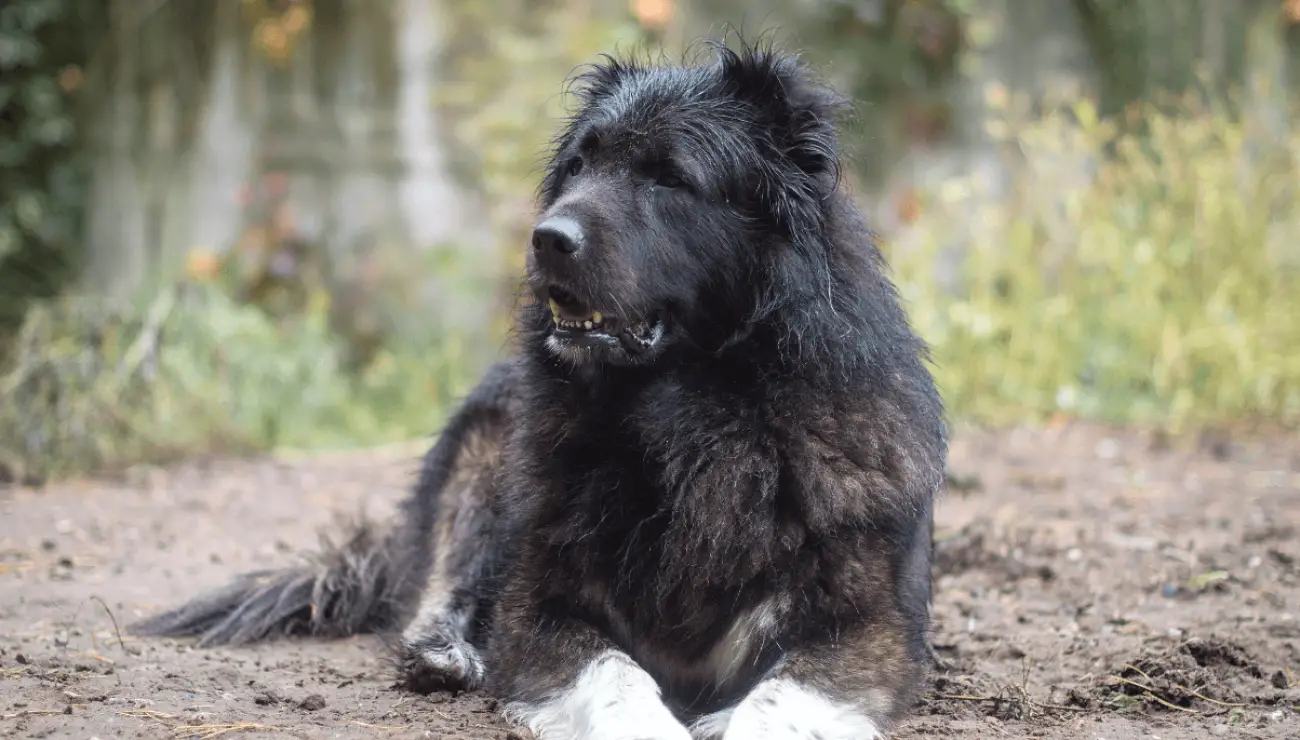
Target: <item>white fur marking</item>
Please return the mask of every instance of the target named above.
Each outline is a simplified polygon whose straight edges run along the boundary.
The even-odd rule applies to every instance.
[[[789,679],[778,678],[763,681],[737,705],[731,715],[723,740],[878,740],[883,737],[875,723],[854,706],[834,701],[819,691]]]
[[[776,600],[772,599],[760,603],[746,613],[736,618],[725,633],[708,653],[707,664],[713,680],[719,684],[724,684],[734,678],[744,663],[753,657],[755,653],[774,633],[777,625],[778,614],[783,610]]]
[[[700,717],[690,724],[690,730],[692,737],[696,740],[722,740],[735,709],[731,708]]]
[[[514,703],[504,708],[504,713],[508,720],[528,727],[539,740],[691,740],[691,735],[661,701],[659,688],[652,677],[621,652],[612,650],[595,658],[582,672],[572,686],[541,704]]]

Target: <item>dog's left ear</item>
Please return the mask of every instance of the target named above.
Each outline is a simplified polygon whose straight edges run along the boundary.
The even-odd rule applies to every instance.
[[[719,53],[722,79],[736,99],[753,106],[753,125],[763,128],[759,139],[766,150],[757,157],[764,167],[758,174],[761,181],[757,192],[763,203],[763,212],[775,215],[777,225],[795,245],[807,243],[808,237],[821,233],[826,217],[825,202],[839,181],[838,141],[836,120],[846,101],[832,90],[816,82],[797,58],[766,49],[748,49],[739,53],[721,47]]]
[[[739,53],[724,49],[720,53],[723,78],[737,98],[753,104],[759,112],[761,124],[770,126],[771,143],[778,149],[777,153],[805,174],[819,179],[826,175],[834,176],[837,165],[838,142],[836,121],[846,102],[843,97],[814,80],[808,69],[794,56],[784,55],[770,49],[748,49]]]

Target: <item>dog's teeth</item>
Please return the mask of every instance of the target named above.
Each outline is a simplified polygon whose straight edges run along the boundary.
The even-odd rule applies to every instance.
[[[590,330],[593,328],[593,322],[590,320],[586,320],[583,325],[585,329]]]
[[[598,311],[594,311],[591,317],[591,321],[597,324],[601,323],[603,319],[602,313]]]
[[[553,317],[558,322],[560,318],[560,308],[557,302],[553,297],[549,301],[549,306],[552,313]]]

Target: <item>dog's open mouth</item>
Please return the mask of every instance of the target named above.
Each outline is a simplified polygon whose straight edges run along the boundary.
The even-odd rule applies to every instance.
[[[617,316],[591,308],[566,290],[556,287],[550,287],[547,292],[549,305],[555,327],[554,335],[558,339],[572,341],[585,341],[609,344],[618,343],[629,352],[643,351],[652,348],[663,336],[663,322],[657,318],[652,318],[629,321]]]

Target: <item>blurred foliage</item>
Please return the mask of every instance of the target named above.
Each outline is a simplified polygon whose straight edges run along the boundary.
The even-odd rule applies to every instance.
[[[244,20],[252,26],[252,39],[255,45],[267,58],[280,65],[287,65],[291,59],[298,39],[310,29],[312,21],[312,7],[309,0],[241,0],[241,10]]]
[[[424,348],[380,349],[362,371],[345,371],[345,348],[328,325],[328,306],[319,299],[292,324],[279,325],[261,308],[235,301],[218,284],[183,282],[161,290],[150,303],[116,308],[77,298],[42,304],[30,311],[16,344],[16,360],[0,382],[0,477],[32,479],[111,468],[138,462],[163,462],[198,451],[233,453],[282,447],[336,447],[412,439],[435,430],[449,402],[467,392],[462,343],[456,338]]]
[[[458,30],[444,52],[446,68],[435,98],[440,109],[453,123],[450,135],[460,174],[484,194],[491,233],[499,242],[496,254],[504,256],[502,292],[514,292],[523,267],[524,249],[534,213],[533,199],[544,159],[569,103],[562,94],[562,82],[580,65],[595,60],[596,51],[632,48],[647,39],[646,28],[660,25],[673,12],[666,0],[633,4],[641,20],[625,12],[603,14],[589,2],[508,2],[489,4],[474,0],[450,0],[445,8],[447,26]],[[504,325],[510,318],[505,312],[499,318]]]
[[[1072,0],[1102,79],[1101,111],[1105,114],[1118,113],[1126,105],[1157,91],[1183,92],[1208,83],[1212,93],[1221,93],[1225,85],[1241,83],[1244,70],[1245,26],[1254,5],[1268,4],[1275,8],[1280,6],[1279,0],[1147,0],[1138,4],[1121,0]]]
[[[0,366],[6,360],[5,342],[16,330],[30,301],[53,296],[75,275],[80,259],[79,242],[85,175],[77,150],[74,97],[83,81],[82,66],[104,26],[103,3],[95,0],[9,0],[0,7]]]
[[[303,235],[287,197],[290,173],[269,171],[246,183],[239,194],[244,229],[226,249],[194,249],[187,255],[182,276],[167,276],[136,293],[138,301],[110,305],[90,297],[51,290],[13,313],[15,336],[5,343],[7,360],[0,371],[0,480],[96,471],[143,461],[163,461],[200,451],[240,452],[282,447],[333,447],[411,439],[435,431],[450,401],[463,396],[472,381],[467,337],[419,308],[429,274],[465,273],[463,250],[435,248],[413,254],[407,247],[369,240],[338,256]],[[245,0],[241,6],[253,48],[278,65],[289,61],[294,42],[310,29],[312,5],[298,0]],[[53,158],[57,164],[72,161],[72,148]],[[486,287],[465,279],[464,290],[481,292]],[[77,215],[62,214],[64,225],[77,223]],[[32,77],[49,80],[48,68]]]
[[[907,143],[933,143],[950,134],[954,109],[946,86],[957,71],[957,63],[965,41],[965,15],[972,3],[968,0],[882,0],[875,2],[855,2],[851,0],[829,0],[812,4],[807,16],[798,19],[817,57],[847,67],[845,92],[871,111],[859,119],[855,133],[860,138],[884,137],[893,143],[904,137]]]
[[[46,477],[192,454],[385,442],[427,435],[473,382],[472,348],[506,333],[510,313],[502,310],[494,337],[469,336],[419,308],[429,275],[495,275],[492,286],[456,277],[456,294],[498,291],[506,308],[518,284],[541,164],[567,104],[561,81],[598,53],[662,45],[674,57],[684,41],[724,18],[754,37],[751,21],[769,11],[861,106],[845,143],[893,152],[945,140],[964,109],[953,84],[989,6],[972,0],[810,0],[796,4],[727,0],[543,0],[445,0],[440,19],[449,29],[435,102],[446,116],[445,143],[465,183],[481,191],[496,249],[471,256],[501,262],[492,269],[465,270],[466,249],[432,248],[421,263],[404,245],[363,244],[341,257],[303,236],[285,193],[293,172],[260,171],[241,194],[245,228],[234,244],[191,252],[183,274],[136,303],[111,306],[61,293],[77,269],[83,181],[75,103],[108,7],[129,8],[128,0],[10,0],[0,10],[0,383],[0,476]],[[972,181],[956,180],[907,201],[906,233],[886,245],[917,329],[934,345],[940,381],[953,413],[977,421],[1008,424],[1063,415],[1178,427],[1262,417],[1300,425],[1300,220],[1297,192],[1300,140],[1272,141],[1233,106],[1154,96],[1156,88],[1192,89],[1197,56],[1217,44],[1218,75],[1207,91],[1244,77],[1243,19],[1228,13],[1223,40],[1206,33],[1205,9],[1257,8],[1300,19],[1298,0],[1073,0],[1102,76],[1099,102],[1033,108],[1005,89],[985,101],[1000,112],[989,125],[1017,176],[1010,196],[982,194]],[[239,0],[252,48],[275,65],[286,65],[317,23],[341,16],[336,0]],[[955,293],[933,278],[954,244],[964,256]],[[882,176],[888,164],[873,158],[858,176]],[[171,18],[188,18],[196,6],[174,5]]]
[[[851,161],[858,162],[862,181],[878,186],[897,156],[912,146],[937,143],[952,132],[957,111],[950,84],[959,72],[960,54],[966,48],[970,14],[980,5],[972,0],[806,0],[795,4],[778,0],[694,0],[691,24],[716,34],[723,30],[715,24],[723,19],[749,39],[774,30],[781,41],[800,49],[831,83],[853,98],[857,114],[844,121],[842,142]]]
[[[1187,98],[1130,105],[1128,115],[1143,122],[1144,135],[1126,133],[1139,127],[1099,116],[1090,102],[1058,107],[1037,119],[1012,102],[991,127],[1018,166],[1015,190],[999,202],[983,196],[972,182],[952,181],[925,203],[913,227],[923,238],[924,248],[891,250],[900,285],[919,331],[933,344],[943,391],[954,412],[977,421],[1004,423],[1062,415],[1179,428],[1199,425],[1264,420],[1289,425],[1300,423],[1300,133],[1272,143],[1248,136],[1248,123]],[[939,288],[932,277],[937,252],[951,242],[966,248],[960,291],[953,295]]]

